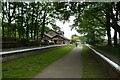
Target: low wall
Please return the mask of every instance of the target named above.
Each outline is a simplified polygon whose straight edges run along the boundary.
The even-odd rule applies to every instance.
[[[19,51],[19,49],[17,53],[17,51],[14,53],[2,54],[2,62],[3,62],[10,60],[20,58],[26,56],[28,56],[38,54],[45,52],[47,51],[45,50],[49,51],[52,50],[56,48],[60,48],[66,45],[62,45],[60,46],[56,46],[43,48],[41,49],[32,50],[28,51],[30,50],[24,51]],[[8,52],[9,52],[9,51],[8,50]]]

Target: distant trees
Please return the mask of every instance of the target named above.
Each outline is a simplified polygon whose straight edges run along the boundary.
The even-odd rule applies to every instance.
[[[76,35],[72,35],[71,37],[71,41],[72,43],[79,42],[80,42],[80,36]]]

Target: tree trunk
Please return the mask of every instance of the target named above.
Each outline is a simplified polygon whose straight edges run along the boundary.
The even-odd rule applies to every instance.
[[[23,2],[21,8],[22,19],[21,23],[21,27],[24,28],[23,25],[23,16],[24,18],[23,9]],[[24,34],[23,32],[22,38],[24,38]]]
[[[27,16],[27,20],[26,31],[26,37],[28,40],[29,36],[29,29],[28,22],[28,18]]]
[[[8,2],[8,6],[9,6],[8,10],[9,8],[8,12],[9,10],[8,15],[8,38],[12,37],[11,36],[11,19],[10,12],[11,14],[10,9],[10,2]]]
[[[38,11],[37,14],[35,22],[34,33],[34,40],[35,40],[37,33],[36,35],[37,31],[38,30],[36,30],[38,26],[38,20],[37,22],[38,15]]]
[[[118,45],[117,42],[117,32],[118,31],[114,30],[114,46],[116,47]]]
[[[19,29],[20,25],[18,20],[17,26],[18,25],[17,29],[18,33],[18,36],[20,37],[18,37],[20,41],[21,39],[21,37]],[[18,6],[18,14],[20,14],[20,8]],[[19,18],[19,15],[18,16]]]
[[[4,40],[4,3],[3,1],[2,10],[2,16],[3,14],[2,21],[2,37]]]
[[[34,41],[36,37],[36,31],[37,27],[36,29],[37,25],[37,20],[36,18],[34,29]]]
[[[112,45],[111,40],[111,33],[110,26],[105,27],[107,28],[107,32],[108,40],[108,46],[111,46]]]
[[[34,5],[33,7],[32,17],[32,21],[31,32],[31,39],[33,39],[33,27],[34,21],[33,23],[34,19],[33,16],[34,18]]]
[[[120,44],[120,32],[119,34],[119,46]]]
[[[110,11],[109,9],[111,15],[110,16],[112,20],[111,27],[115,30],[120,33],[120,27],[117,23],[118,19],[117,20],[118,16],[118,10],[112,8],[114,7],[110,7]],[[113,10],[115,11],[116,10],[116,15],[114,15]]]
[[[15,28],[14,35],[15,40],[16,38],[16,32],[17,32]]]
[[[116,12],[116,14],[113,13],[113,8],[111,7],[110,11],[112,22],[113,25],[111,25],[115,28],[114,31],[114,46],[117,46],[118,45],[117,40],[117,31],[118,33],[120,29],[116,29],[119,27],[117,22],[118,20],[118,11],[114,8]],[[113,3],[113,5],[114,5],[114,4]]]
[[[38,35],[39,37],[38,31],[40,30],[37,30],[37,35],[36,33],[37,37],[37,41],[38,39]]]
[[[108,40],[108,46],[111,46],[112,45],[111,40],[111,35],[110,22],[110,16],[108,11],[106,11],[106,27]]]
[[[8,38],[12,37],[11,36],[11,19],[9,19],[8,22]]]
[[[44,13],[42,25],[41,29],[41,33],[40,44],[41,42],[42,41],[45,29],[45,23],[46,15],[46,11],[45,9]]]

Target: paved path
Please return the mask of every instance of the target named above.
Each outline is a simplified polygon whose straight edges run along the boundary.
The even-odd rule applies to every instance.
[[[39,74],[34,77],[35,78],[81,78],[81,74],[82,70],[81,72],[82,68],[80,62],[80,54],[81,56],[80,51],[81,46],[77,46],[79,47],[73,49],[71,52],[71,53],[68,54],[63,57],[50,65],[46,68]]]

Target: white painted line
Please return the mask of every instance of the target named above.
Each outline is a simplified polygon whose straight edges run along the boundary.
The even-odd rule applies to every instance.
[[[24,49],[11,51],[0,52],[0,55],[8,54],[15,53],[24,52],[29,51],[38,50],[42,49],[55,47],[62,46],[66,45],[67,44],[63,44],[61,45],[57,45],[47,46],[34,48]]]
[[[91,48],[89,44],[86,44],[86,46],[87,46],[92,50],[103,59],[116,69],[119,71],[120,71],[120,66],[111,60],[100,53],[95,50],[96,49]]]

